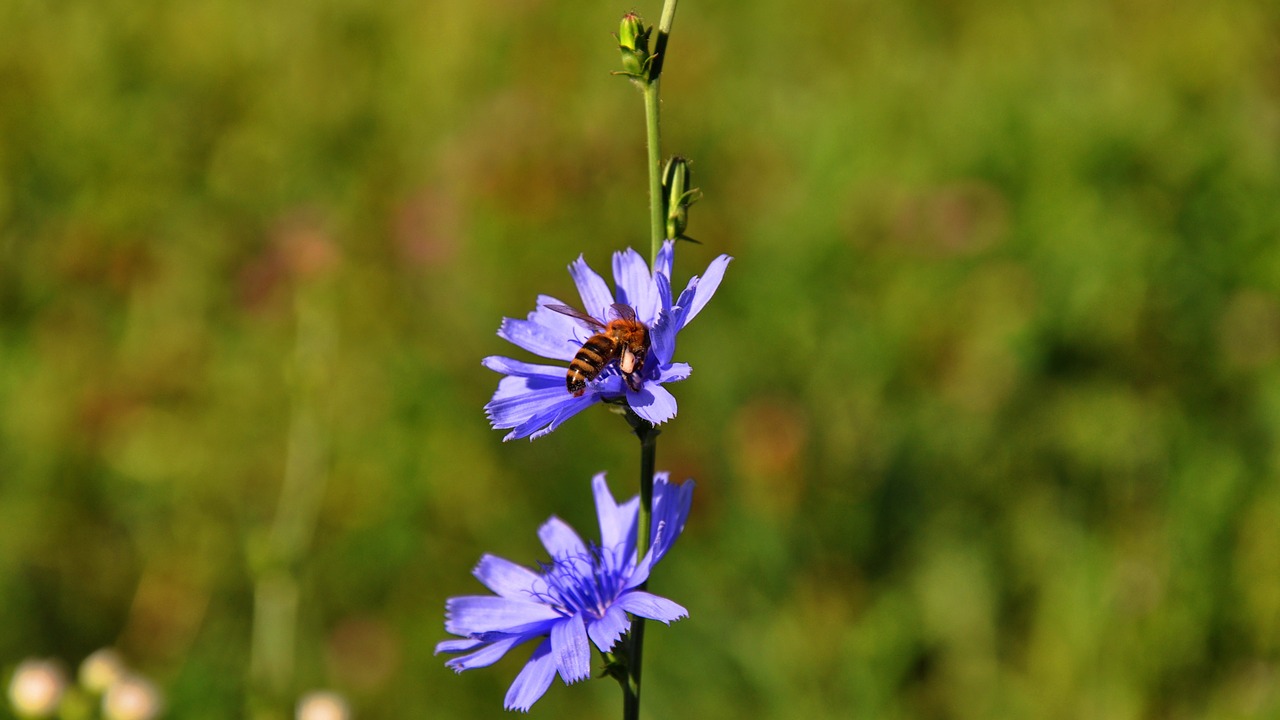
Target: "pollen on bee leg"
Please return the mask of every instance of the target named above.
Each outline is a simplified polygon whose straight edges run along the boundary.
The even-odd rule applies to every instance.
[[[627,374],[632,374],[635,370],[635,363],[636,357],[629,348],[624,347],[621,351],[619,362],[619,368],[622,373]]]

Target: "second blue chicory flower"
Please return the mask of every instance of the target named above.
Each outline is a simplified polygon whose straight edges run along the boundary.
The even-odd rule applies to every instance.
[[[552,516],[537,533],[552,559],[537,572],[494,555],[483,555],[473,574],[496,595],[453,597],[446,604],[446,631],[463,638],[438,643],[436,652],[466,653],[445,663],[457,672],[492,665],[518,644],[541,640],[508,691],[504,704],[507,709],[528,710],[546,691],[557,673],[567,685],[590,676],[590,644],[607,653],[630,628],[629,614],[668,623],[688,615],[686,609],[672,601],[638,589],[683,530],[689,512],[694,483],[670,484],[666,473],[655,474],[650,548],[643,557],[637,557],[636,532],[639,497],[618,505],[609,490],[602,473],[592,480],[600,531],[600,544],[587,545],[568,524]]]

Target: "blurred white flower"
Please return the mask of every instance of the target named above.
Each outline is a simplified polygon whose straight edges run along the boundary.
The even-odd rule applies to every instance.
[[[302,697],[297,705],[296,720],[350,720],[351,716],[349,707],[342,696],[332,691],[313,691]]]
[[[151,720],[159,714],[161,707],[160,693],[148,679],[136,675],[125,675],[108,687],[103,697],[102,710],[105,720]]]
[[[36,659],[26,659],[16,668],[9,686],[9,698],[15,712],[21,717],[32,718],[49,717],[56,711],[67,685],[65,674],[60,665],[53,661]]]
[[[110,687],[119,681],[126,675],[127,669],[118,652],[111,648],[102,648],[89,655],[80,665],[78,675],[80,684],[92,693],[99,694],[106,692]]]

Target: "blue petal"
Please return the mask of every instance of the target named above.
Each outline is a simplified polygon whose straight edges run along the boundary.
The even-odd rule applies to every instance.
[[[504,709],[526,711],[546,692],[555,676],[556,666],[551,650],[551,642],[549,637],[536,648],[527,663],[512,683],[504,700]]]
[[[569,271],[577,287],[583,303],[583,310],[597,319],[607,319],[606,313],[610,305],[615,301],[602,277],[589,267],[583,257],[579,256],[569,267]]]
[[[601,548],[621,548],[620,557],[629,558],[634,554],[635,536],[635,528],[638,514],[639,498],[634,496],[621,506],[617,504],[608,488],[603,472],[593,478],[593,488],[601,534]]]
[[[604,472],[595,476],[592,481],[592,486],[599,523],[601,546],[608,549],[624,542],[625,538],[623,534],[626,530],[625,520],[619,513],[619,507],[611,493],[606,482]]]
[[[627,391],[627,402],[637,415],[655,425],[665,422],[675,416],[677,412],[677,404],[673,395],[659,384],[651,382],[644,384],[639,391]]]
[[[444,664],[456,672],[489,666],[501,659],[512,648],[531,639],[528,635],[514,635],[509,637],[505,637],[487,645],[474,653],[450,659]],[[436,652],[440,652],[439,645]]]
[[[572,303],[566,303],[553,296],[538,294],[534,311],[528,316],[530,320],[546,327],[553,332],[569,337],[576,337],[581,330],[581,321],[554,310],[549,309],[549,305],[572,305]]]
[[[554,620],[562,616],[549,605],[494,596],[461,596],[447,599],[445,629],[453,635],[467,636],[490,632],[518,633],[531,632],[550,620]]]
[[[555,378],[562,384],[567,373],[565,366],[561,365],[554,366],[541,364],[529,363],[501,356],[490,356],[482,359],[482,365],[490,370],[507,375],[514,375],[522,377]]]
[[[567,685],[587,678],[590,674],[590,647],[583,617],[579,614],[555,624],[551,629],[550,638],[559,673]]]
[[[630,560],[634,560],[636,539],[636,526],[638,518],[639,496],[635,496],[619,506],[619,513],[626,523],[622,533],[624,546],[622,556]]]
[[[522,348],[540,356],[553,359],[568,361],[572,359],[578,348],[567,342],[562,334],[554,332],[542,325],[531,321],[504,318],[498,331],[498,336]]]
[[[678,309],[674,311],[664,311],[650,328],[651,355],[660,367],[669,364],[674,354],[679,318]]]
[[[587,631],[592,641],[602,652],[610,652],[619,638],[630,629],[630,621],[624,609],[615,604],[609,606],[601,618],[588,622]]]
[[[650,593],[638,590],[625,593],[617,600],[616,605],[637,616],[660,621],[666,624],[684,617],[688,617],[688,611],[683,607],[672,601]]]
[[[660,274],[665,276],[669,280],[672,274],[672,270],[674,253],[674,241],[665,239],[658,253],[657,260],[654,269],[655,276]]]
[[[626,251],[613,253],[613,269],[619,302],[632,306],[636,311],[638,319],[650,326],[657,318],[658,298],[652,275],[645,260],[633,249],[628,248]]]
[[[539,528],[538,534],[545,547],[553,559],[558,559],[566,557],[585,557],[587,553],[587,548],[577,533],[566,523],[557,517],[553,516]]]
[[[727,255],[719,255],[708,267],[701,279],[695,278],[691,281],[690,286],[693,290],[692,297],[687,301],[682,293],[680,303],[684,308],[683,318],[678,329],[682,329],[696,316],[712,297],[718,288],[728,264],[733,259]]]
[[[574,319],[546,308],[550,304],[564,304],[555,298],[547,295],[539,295],[534,309],[524,321],[505,317],[498,331],[499,336],[520,347],[543,357],[565,361],[571,360],[581,345],[582,330]]]
[[[620,375],[614,373],[598,379],[588,387],[588,395],[593,393],[601,397],[599,399],[616,397],[625,394],[625,387],[623,379]]]
[[[601,399],[597,394],[588,393],[581,397],[574,397],[570,395],[571,400],[561,404],[542,428],[529,434],[530,440],[536,439],[552,432],[564,422],[570,418]]]
[[[439,642],[434,650],[434,654],[449,653],[467,652],[483,645],[487,644],[485,640],[474,638],[463,638],[461,639],[452,639]]]
[[[683,532],[691,506],[692,496],[695,484],[692,480],[676,485],[668,482],[666,473],[658,473],[655,477],[651,546],[654,556],[652,562],[656,564]]]
[[[653,563],[653,552],[651,547],[647,553],[636,563],[622,588],[625,591],[630,591],[644,584],[649,577],[651,568]]]
[[[683,328],[687,321],[687,316],[695,297],[699,280],[699,276],[693,276],[689,281],[686,287],[675,301],[670,313],[672,327],[671,332],[677,333]]]
[[[534,585],[541,579],[538,574],[518,564],[497,556],[486,554],[481,559],[473,571],[474,576],[487,587],[498,595],[509,599],[524,600],[531,600]]]
[[[544,376],[531,377],[509,376],[501,380],[491,401],[484,407],[493,427],[501,429],[514,428],[503,441],[529,436],[551,424],[557,425],[601,398],[589,393],[581,397],[575,397],[566,391],[563,380]]]
[[[649,551],[636,563],[632,572],[622,588],[628,590],[638,587],[648,579],[651,569],[665,554],[683,531],[691,504],[694,484],[691,480],[676,486],[668,482],[668,474],[664,472],[655,475],[651,539]]]
[[[508,376],[501,379],[495,392],[485,409],[494,427],[503,428],[514,427],[537,415],[546,414],[550,417],[563,405],[574,398],[563,388],[563,381],[545,375],[541,376]]]
[[[691,366],[686,363],[672,363],[661,368],[656,382],[664,383],[681,381],[688,378],[691,373]]]

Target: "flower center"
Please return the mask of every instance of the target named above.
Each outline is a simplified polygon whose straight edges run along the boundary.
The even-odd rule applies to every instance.
[[[557,558],[550,564],[543,565],[546,588],[539,599],[567,616],[583,613],[599,619],[620,594],[630,571],[629,565],[622,560],[623,547],[608,549],[592,545],[586,553]]]

